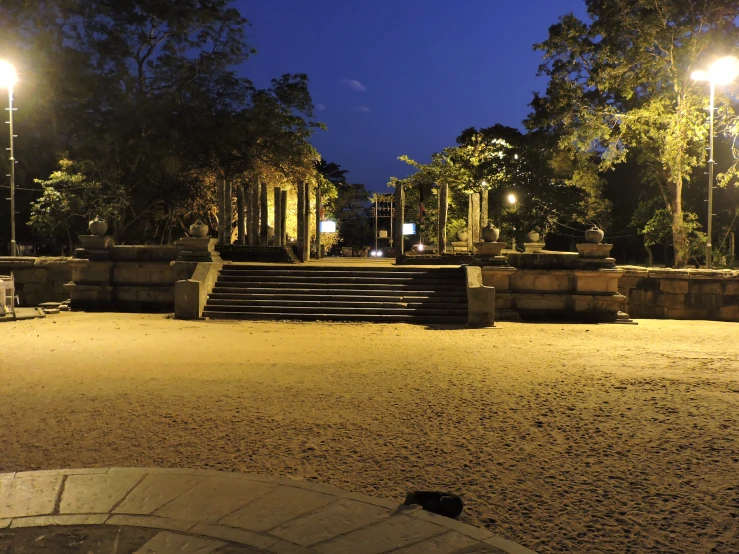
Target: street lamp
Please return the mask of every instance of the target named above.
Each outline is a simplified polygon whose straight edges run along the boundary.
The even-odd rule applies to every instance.
[[[13,121],[13,87],[17,79],[15,68],[7,62],[0,60],[0,87],[7,88],[8,92],[9,104],[8,112],[9,110],[10,141],[10,145],[9,149],[10,153],[10,175],[10,211],[11,229],[10,256],[16,256],[15,223],[15,169],[14,146]]]
[[[714,166],[715,162],[713,158],[714,150],[714,98],[716,85],[725,85],[731,82],[739,76],[739,59],[733,56],[728,56],[715,61],[707,71],[703,70],[694,71],[690,77],[696,81],[708,81],[710,86],[709,119],[709,149],[708,172],[708,212],[706,258],[706,265],[707,269],[712,269],[712,226]]]

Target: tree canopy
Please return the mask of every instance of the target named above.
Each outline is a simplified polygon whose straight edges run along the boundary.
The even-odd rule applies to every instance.
[[[683,188],[689,183],[693,171],[705,162],[707,85],[691,80],[693,70],[707,67],[715,58],[734,52],[739,34],[736,19],[739,2],[727,0],[671,0],[660,2],[649,0],[586,0],[589,21],[583,21],[569,13],[549,29],[549,38],[535,47],[544,52],[545,60],[539,72],[549,78],[546,95],[534,97],[533,112],[527,120],[527,128],[558,136],[558,148],[572,164],[570,181],[584,187],[594,198],[600,194],[602,173],[633,155],[639,167],[642,180],[655,188],[670,222],[675,250],[675,265],[683,266],[690,254],[689,234],[695,226],[693,216],[686,222],[683,204]],[[736,134],[736,126],[729,96],[717,89],[717,123],[720,130]],[[727,184],[737,169],[733,165],[720,180]]]

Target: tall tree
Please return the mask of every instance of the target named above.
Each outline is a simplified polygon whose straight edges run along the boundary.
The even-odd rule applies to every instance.
[[[550,27],[548,39],[535,47],[545,52],[545,61],[539,71],[550,78],[545,96],[535,96],[527,127],[559,136],[558,148],[575,162],[571,180],[583,186],[596,196],[602,184],[599,174],[624,160],[630,151],[636,156],[645,182],[656,187],[670,220],[675,250],[675,266],[684,266],[689,256],[688,228],[684,217],[683,190],[694,168],[705,161],[705,111],[707,96],[704,84],[695,84],[690,77],[693,70],[707,66],[716,55],[730,53],[736,46],[739,35],[736,19],[739,3],[734,0],[586,0],[589,21],[582,21],[571,14],[563,16],[559,23]],[[727,97],[719,95],[717,116],[720,127],[727,128],[733,114]]]

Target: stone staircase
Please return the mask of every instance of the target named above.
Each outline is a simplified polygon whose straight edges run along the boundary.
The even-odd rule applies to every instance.
[[[467,320],[466,274],[462,268],[378,267],[327,267],[323,266],[281,267],[255,266],[232,264],[225,265],[208,299],[203,316],[214,319],[255,319],[402,322],[465,325]]]
[[[295,255],[291,246],[253,246],[233,244],[231,245],[223,245],[217,248],[222,259],[237,262],[286,263],[299,263],[300,261]]]

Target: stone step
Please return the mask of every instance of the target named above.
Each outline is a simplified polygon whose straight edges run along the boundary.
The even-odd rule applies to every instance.
[[[227,283],[217,282],[213,290],[214,292],[253,293],[267,294],[269,292],[286,294],[292,291],[302,294],[377,294],[382,295],[393,294],[437,296],[453,296],[466,297],[466,290],[455,287],[432,288],[421,286],[387,285],[362,285],[360,289],[354,284],[310,283],[297,284],[287,283]]]
[[[250,265],[235,263],[223,265],[223,272],[241,271],[242,272],[255,272],[264,271],[269,273],[282,271],[289,272],[299,271],[312,272],[348,272],[371,273],[401,273],[424,274],[442,274],[456,276],[464,276],[464,269],[457,267],[431,268],[425,267],[385,266],[319,266],[303,265],[295,267],[293,266],[274,266],[266,267],[263,265]]]
[[[379,283],[417,283],[421,282],[430,284],[463,284],[462,279],[438,278],[411,276],[352,274],[336,275],[328,275],[306,272],[306,274],[286,274],[264,273],[255,275],[248,273],[232,273],[222,272],[219,278],[225,281],[235,281],[248,282],[268,279],[284,282],[356,282]]]
[[[458,271],[450,272],[424,271],[378,271],[366,272],[360,269],[352,268],[324,270],[300,268],[292,269],[288,268],[282,269],[246,269],[242,267],[224,266],[221,275],[253,277],[259,276],[292,277],[331,278],[361,277],[374,279],[381,278],[404,278],[436,280],[454,280],[458,281],[464,278],[464,274]]]
[[[299,300],[271,299],[257,299],[253,298],[237,299],[216,297],[210,298],[208,306],[253,307],[290,307],[295,306],[309,308],[319,308],[323,310],[333,308],[351,308],[381,310],[388,309],[444,310],[454,311],[459,310],[466,312],[467,308],[467,302],[421,302],[364,300],[357,297],[344,300],[311,300],[303,298]]]
[[[305,306],[294,307],[290,306],[243,306],[215,303],[208,303],[205,311],[235,312],[271,313],[275,312],[286,313],[316,313],[362,315],[415,315],[462,316],[467,314],[466,308],[452,310],[427,308],[423,307],[416,308],[396,307],[355,307],[327,306],[318,304],[312,309]]]
[[[417,294],[412,292],[408,294],[389,293],[385,294],[367,294],[362,291],[352,294],[346,294],[323,291],[314,292],[304,291],[291,291],[287,293],[283,291],[266,293],[256,292],[250,292],[244,293],[237,289],[238,292],[225,292],[214,290],[208,298],[223,300],[242,300],[246,299],[265,300],[271,299],[288,301],[293,300],[340,301],[351,300],[385,302],[405,302],[409,301],[433,303],[446,302],[466,304],[467,300],[463,295],[450,295],[434,294],[432,290],[429,294]],[[264,289],[255,289],[260,291]]]
[[[216,287],[238,287],[261,288],[265,287],[272,288],[284,288],[307,289],[313,288],[322,289],[345,289],[349,288],[371,290],[427,290],[450,291],[466,291],[465,284],[452,282],[426,283],[397,281],[383,282],[374,282],[370,280],[357,280],[344,282],[333,280],[328,282],[320,279],[312,281],[246,280],[221,276],[216,283]]]
[[[270,313],[245,311],[241,312],[225,312],[214,309],[208,309],[202,313],[204,317],[212,319],[263,320],[288,320],[311,321],[363,321],[381,323],[424,323],[442,325],[452,325],[457,326],[466,324],[466,316],[462,317],[424,315],[378,314],[353,314],[349,313],[343,314],[315,313],[284,313],[276,312]]]

